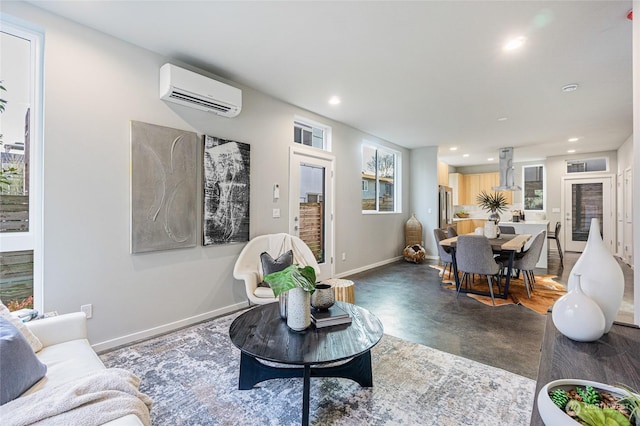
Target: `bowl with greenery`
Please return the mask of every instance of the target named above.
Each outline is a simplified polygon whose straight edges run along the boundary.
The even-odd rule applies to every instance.
[[[501,192],[497,192],[489,193],[483,190],[480,194],[477,195],[476,200],[479,206],[484,210],[490,212],[489,220],[493,220],[497,222],[501,219],[499,214],[507,210],[508,203],[506,197]]]
[[[585,380],[573,379],[562,379],[553,381],[545,385],[540,391],[537,398],[538,410],[545,425],[572,426],[576,425],[601,426],[640,426],[640,395],[623,385],[614,386]]]
[[[469,217],[469,213],[468,212],[464,210],[461,210],[456,213],[456,215],[457,217],[462,218],[467,218]]]

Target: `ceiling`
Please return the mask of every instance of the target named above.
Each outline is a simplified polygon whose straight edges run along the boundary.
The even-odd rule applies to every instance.
[[[576,149],[576,154],[617,149],[632,134],[632,22],[625,17],[632,6],[632,1],[410,1],[339,2],[319,1],[274,2],[214,1],[44,1],[30,1],[30,3],[118,38],[254,88],[272,96],[408,148],[438,146],[440,159],[454,166],[486,164],[488,157],[496,157],[500,147],[513,146],[516,162],[538,160]],[[508,52],[501,47],[514,36],[527,37],[523,48]],[[578,90],[566,93],[560,89],[571,82],[579,85]],[[328,99],[337,94],[343,102],[335,107],[328,104]]]

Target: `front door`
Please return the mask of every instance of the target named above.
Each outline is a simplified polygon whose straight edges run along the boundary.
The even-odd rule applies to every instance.
[[[564,215],[565,219],[563,225],[564,249],[568,251],[583,252],[586,243],[592,218],[597,218],[600,224],[603,240],[611,252],[615,254],[615,225],[613,213],[615,191],[613,191],[613,180],[611,176],[604,177],[565,179],[564,190]]]
[[[289,181],[290,219],[289,233],[297,236],[305,242],[314,254],[322,272],[317,278],[318,281],[331,278],[334,272],[333,261],[333,170],[334,160],[332,155],[300,146],[291,147],[290,160],[290,177]]]

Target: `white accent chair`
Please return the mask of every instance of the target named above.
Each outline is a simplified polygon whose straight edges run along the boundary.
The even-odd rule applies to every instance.
[[[309,248],[302,240],[295,236],[284,233],[268,234],[256,237],[249,241],[240,253],[234,267],[233,274],[236,279],[244,281],[246,293],[250,304],[265,304],[277,301],[270,287],[261,287],[257,285],[263,281],[262,267],[260,257],[261,253],[267,252],[275,259],[289,250],[293,250],[293,262],[302,266],[313,266],[318,276],[321,272],[314,255]]]

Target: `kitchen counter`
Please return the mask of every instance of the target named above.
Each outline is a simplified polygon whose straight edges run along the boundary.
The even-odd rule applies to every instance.
[[[530,234],[534,237],[541,231],[548,231],[549,220],[526,220],[524,221],[515,222],[509,221],[500,221],[498,225],[507,226],[513,226],[517,234],[521,234],[523,233]],[[536,267],[541,268],[547,268],[548,246],[548,239],[545,237],[540,257]]]
[[[549,222],[549,220],[526,220],[524,221],[515,222],[507,221],[500,221],[499,225],[506,225],[508,226],[521,224],[532,225],[541,225],[548,226]]]

